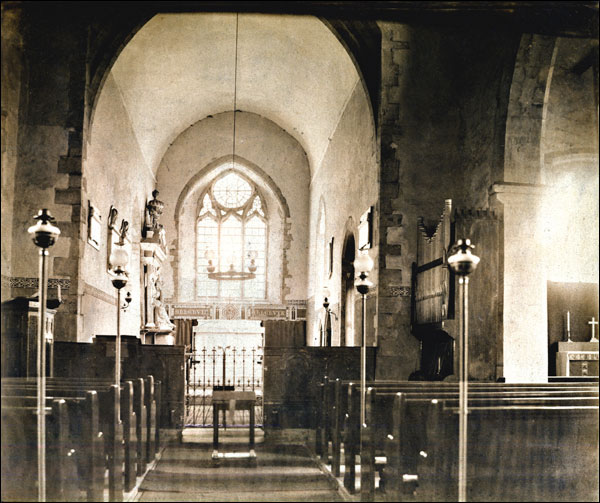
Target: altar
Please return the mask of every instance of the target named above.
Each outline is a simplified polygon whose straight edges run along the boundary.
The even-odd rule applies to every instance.
[[[243,349],[249,350],[263,347],[264,329],[261,325],[260,320],[198,320],[198,324],[193,329],[192,351],[202,351],[203,348],[209,349],[221,347],[237,348],[238,352]]]
[[[558,376],[599,376],[599,342],[573,342],[567,341],[558,343],[558,351],[556,355],[556,368]]]

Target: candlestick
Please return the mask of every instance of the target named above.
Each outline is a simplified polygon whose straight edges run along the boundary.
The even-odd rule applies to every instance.
[[[571,341],[570,324],[570,311],[567,311],[567,342],[573,342]]]

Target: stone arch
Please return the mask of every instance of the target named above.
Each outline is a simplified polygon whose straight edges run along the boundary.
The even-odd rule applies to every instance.
[[[312,280],[313,296],[314,301],[313,310],[315,314],[313,323],[311,324],[313,332],[313,339],[317,344],[322,344],[324,321],[322,313],[322,294],[326,281],[325,274],[325,246],[326,242],[325,238],[327,217],[326,219],[326,206],[324,197],[322,195],[319,200],[317,218],[317,222],[315,228],[315,232],[313,236],[312,259],[314,262],[314,267],[317,273],[311,276]]]
[[[319,18],[332,32],[345,49],[353,63],[360,78],[360,82],[367,97],[370,109],[370,114],[373,124],[373,131],[377,131],[378,127],[377,115],[379,108],[381,77],[381,30],[375,21],[331,20],[324,18]]]
[[[89,50],[90,70],[90,83],[86,91],[88,106],[85,115],[84,130],[89,134],[98,100],[107,77],[119,55],[140,29],[157,14],[174,12],[169,8],[158,3],[144,8],[125,6],[117,17],[118,22],[111,24],[107,23],[92,36]],[[381,32],[375,20],[336,19],[320,16],[315,11],[314,15],[331,31],[347,53],[355,67],[371,108],[371,118],[373,122],[373,130],[376,131],[379,105],[379,89],[381,78]],[[182,9],[176,9],[180,13],[188,13],[215,12],[210,8],[205,9],[200,5],[187,5]],[[275,13],[263,3],[259,9],[239,5],[234,8],[240,12],[252,12]],[[294,12],[294,8],[288,5],[284,14],[307,15],[301,7],[299,12]],[[224,8],[221,12],[228,12],[232,9]]]
[[[355,272],[353,263],[355,258],[356,250],[355,226],[352,217],[349,217],[345,225],[344,240],[342,247],[341,258],[340,285],[340,346],[356,345],[354,304],[355,306],[354,281]]]
[[[235,156],[236,169],[246,178],[255,184],[276,203],[270,211],[270,220],[276,213],[280,219],[280,225],[269,225],[269,241],[271,242],[273,236],[281,234],[281,247],[282,251],[281,264],[276,263],[277,268],[281,270],[279,292],[273,292],[272,287],[268,289],[267,299],[277,298],[282,301],[287,292],[286,279],[290,276],[289,269],[288,253],[291,243],[290,209],[287,202],[280,189],[268,174],[255,164],[239,156]],[[186,205],[195,195],[199,195],[210,182],[224,173],[232,169],[229,165],[234,159],[232,155],[228,154],[213,161],[197,172],[185,185],[178,197],[174,212],[176,235],[172,247],[173,288],[176,299],[180,298],[183,286],[180,280],[182,272],[181,250],[183,245],[182,238],[183,213]],[[192,201],[193,209],[197,208],[197,201]],[[194,282],[193,289],[195,298],[196,287],[194,275]],[[194,264],[196,259],[194,250]]]
[[[553,63],[556,39],[552,37],[528,34],[523,34],[516,57],[510,90],[505,133],[504,164],[502,179],[506,182],[531,183],[540,183],[540,147],[542,137],[543,117],[542,113],[546,90],[551,79],[551,70]]]
[[[185,200],[193,189],[200,183],[202,179],[209,177],[214,170],[226,163],[234,160],[233,156],[230,154],[221,157],[215,160],[196,173],[186,184],[181,192],[176,204],[175,211],[176,219],[180,213],[182,205]],[[249,161],[238,156],[235,156],[235,162],[247,169],[253,172],[265,182],[269,188],[277,197],[281,205],[281,209],[285,218],[290,218],[290,211],[286,200],[282,192],[269,175],[257,165]]]

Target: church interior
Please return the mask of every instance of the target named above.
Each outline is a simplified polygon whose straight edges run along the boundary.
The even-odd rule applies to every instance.
[[[2,1],[2,224],[2,501],[598,501],[598,321],[599,317],[598,2],[532,2],[228,2],[48,2]]]

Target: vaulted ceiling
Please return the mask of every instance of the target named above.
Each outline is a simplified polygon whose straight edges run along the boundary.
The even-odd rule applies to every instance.
[[[149,167],[155,172],[170,143],[189,126],[209,115],[234,110],[236,15],[229,13],[192,13],[188,14],[158,14],[142,27],[125,47],[112,67],[112,73],[121,94],[141,151]],[[276,123],[300,142],[306,152],[312,170],[319,166],[341,114],[360,77],[348,54],[329,28],[315,17],[253,14],[239,14],[239,20],[236,109],[260,114]]]

